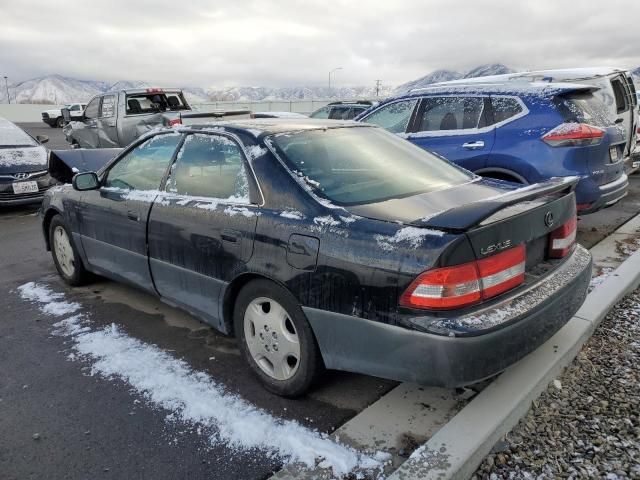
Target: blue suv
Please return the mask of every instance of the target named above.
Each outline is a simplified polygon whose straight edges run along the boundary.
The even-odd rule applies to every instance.
[[[407,139],[418,146],[436,153],[461,166],[482,176],[526,184],[536,183],[553,177],[578,176],[582,177],[576,189],[576,198],[579,214],[591,213],[615,203],[627,194],[628,184],[623,162],[625,145],[624,131],[610,118],[607,108],[593,94],[596,87],[567,83],[527,82],[504,83],[437,86],[414,90],[407,94],[389,99],[359,115],[355,120],[376,124]]]

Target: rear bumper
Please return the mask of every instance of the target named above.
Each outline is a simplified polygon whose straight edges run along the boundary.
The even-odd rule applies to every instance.
[[[627,195],[629,184],[627,174],[622,174],[622,176],[616,180],[607,184],[597,186],[598,192],[598,198],[586,208],[578,208],[578,214],[581,215],[592,213],[607,207],[612,206]],[[576,203],[580,204],[580,200]]]
[[[471,336],[459,336],[452,327],[448,335],[440,335],[310,308],[303,307],[318,341],[327,368],[351,371],[402,381],[407,381],[450,388],[470,384],[495,375],[522,358],[546,341],[570,319],[584,301],[591,276],[591,254],[579,245],[566,261],[551,274],[532,287],[478,313],[458,318],[454,323],[475,323],[482,317],[493,324]],[[415,317],[415,325],[424,324],[428,317]]]

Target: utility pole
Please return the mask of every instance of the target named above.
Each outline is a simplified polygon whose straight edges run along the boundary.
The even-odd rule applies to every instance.
[[[332,73],[338,70],[340,70],[343,68],[341,67],[337,67],[328,72],[328,82],[329,94],[331,94],[330,89],[331,91],[331,77]]]
[[[7,96],[7,101],[9,105],[11,103],[10,100],[8,85],[7,76],[4,76],[6,92]]]
[[[381,85],[381,80],[379,79],[377,80],[376,81],[376,98],[377,96],[378,98]]]

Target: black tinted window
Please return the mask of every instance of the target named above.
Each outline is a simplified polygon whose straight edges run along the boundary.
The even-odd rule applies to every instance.
[[[350,113],[352,109],[348,106],[335,106],[332,107],[328,118],[331,119],[342,120],[346,120],[351,118]]]
[[[100,101],[100,97],[96,97],[98,98],[93,99],[87,106],[84,113],[85,117],[90,118],[97,118],[99,113]]]
[[[406,130],[415,106],[418,99],[410,99],[391,103],[381,107],[363,119],[362,121],[380,126],[393,133],[404,133]]]
[[[622,82],[618,79],[613,79],[611,82],[614,93],[617,113],[622,113],[628,109],[627,96],[626,91]]]
[[[117,162],[108,172],[104,187],[118,188],[130,190],[157,190],[182,135],[176,133],[155,136],[138,146]]]
[[[426,97],[423,101],[422,111],[418,131],[445,131],[478,128],[483,111],[484,105],[484,100],[480,97]]]
[[[224,136],[201,134],[192,134],[187,137],[178,155],[176,163],[172,166],[166,189],[170,192],[179,194],[228,200],[237,203],[250,203],[247,175],[240,147],[232,140]]]
[[[471,174],[380,128],[356,127],[306,131],[271,137],[288,167],[294,174],[302,177],[317,194],[341,205],[371,203],[440,189],[465,182],[473,178]]]
[[[491,102],[493,114],[493,124],[499,123],[517,115],[524,110],[518,100],[512,97],[491,97]]]

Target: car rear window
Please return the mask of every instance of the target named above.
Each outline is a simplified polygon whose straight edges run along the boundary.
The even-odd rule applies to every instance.
[[[576,92],[568,94],[557,96],[555,102],[565,122],[578,123],[585,123],[597,126],[605,127],[613,124],[609,110],[603,102],[597,98],[590,92]]]
[[[150,92],[152,93],[134,94],[130,94],[126,96],[126,114],[141,114],[154,113],[160,111],[175,110],[184,110],[189,108],[180,92]]]
[[[400,198],[441,189],[464,183],[474,178],[472,174],[380,128],[368,127],[347,127],[311,130],[270,136],[278,152],[292,173],[301,177],[319,195],[338,205],[357,205],[378,202],[394,198]]]
[[[17,147],[27,147],[36,146],[37,142],[24,131],[12,123],[1,118],[0,119],[0,148]]]

